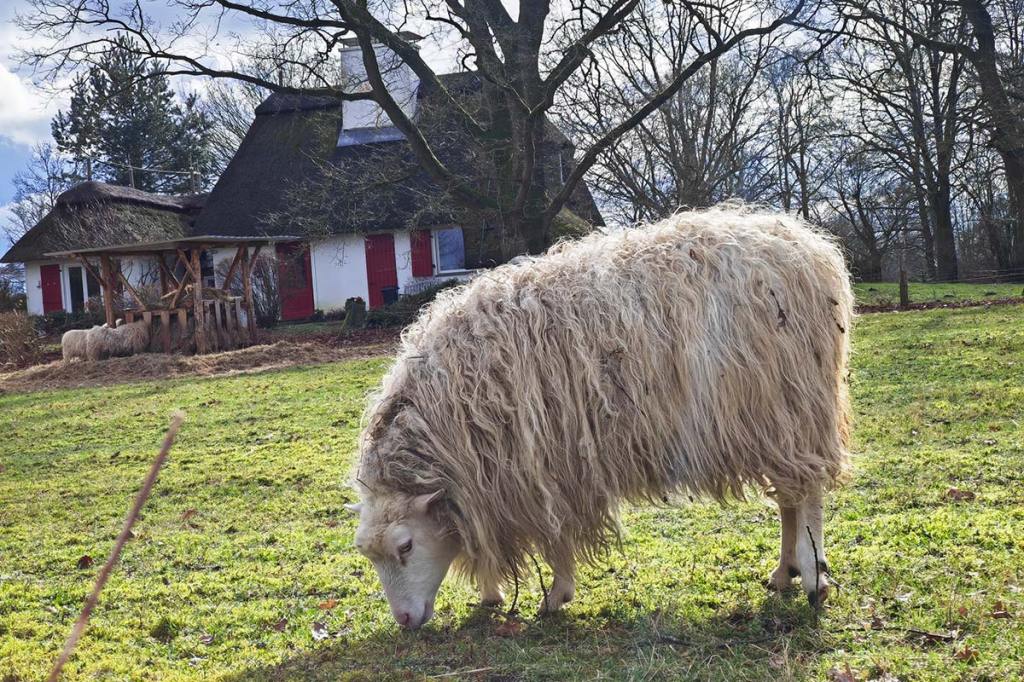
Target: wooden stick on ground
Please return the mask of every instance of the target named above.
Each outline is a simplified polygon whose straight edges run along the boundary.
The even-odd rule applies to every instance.
[[[161,468],[168,455],[185,414],[178,410],[173,416],[159,452],[153,462],[141,488],[125,520],[123,527],[107,560],[97,577],[96,582],[68,639],[61,654],[47,678],[48,682],[56,682],[59,678],[63,667],[69,659],[86,627],[87,622],[103,588],[119,558],[120,553],[130,536],[130,531],[151,491]]]

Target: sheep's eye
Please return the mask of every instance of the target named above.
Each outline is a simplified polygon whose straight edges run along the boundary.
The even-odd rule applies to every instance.
[[[398,549],[399,553],[403,555],[408,553],[411,551],[413,543],[411,539],[401,545]]]

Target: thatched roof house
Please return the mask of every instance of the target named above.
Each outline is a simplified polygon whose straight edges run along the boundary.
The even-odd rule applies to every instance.
[[[478,268],[495,265],[494,226],[455,207],[419,166],[404,138],[372,101],[343,102],[332,98],[273,94],[256,109],[253,121],[237,152],[208,197],[162,197],[131,189],[86,182],[62,196],[57,207],[7,253],[3,260],[26,262],[29,311],[37,314],[57,308],[72,309],[92,290],[87,282],[72,289],[71,281],[81,277],[73,263],[51,258],[54,254],[82,248],[200,237],[262,238],[273,243],[280,274],[281,317],[300,320],[315,313],[343,307],[349,297],[361,297],[373,308],[442,280],[468,277]],[[406,66],[392,74],[391,92],[431,139],[439,155],[455,172],[478,179],[481,161],[450,122],[456,119]],[[552,188],[560,185],[573,160],[573,145],[553,126],[548,123],[538,171]],[[601,217],[587,188],[581,184],[569,203],[570,223],[601,224]],[[441,76],[444,86],[470,103],[480,94],[480,81],[472,72]],[[231,256],[231,251],[220,252],[209,243],[204,250],[203,276],[216,286],[217,261]],[[362,62],[357,47],[343,50],[343,70],[359,79]]]

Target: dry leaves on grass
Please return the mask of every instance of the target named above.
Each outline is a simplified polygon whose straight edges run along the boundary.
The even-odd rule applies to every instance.
[[[979,651],[965,644],[963,648],[955,653],[954,658],[960,661],[971,662],[976,661],[979,655]]]
[[[318,608],[322,610],[329,610],[335,608],[339,602],[335,598],[330,598],[318,604]]]
[[[521,621],[509,619],[498,625],[495,630],[495,634],[502,637],[515,637],[520,635],[525,629],[525,624]]]
[[[996,601],[990,616],[996,619],[1008,619],[1012,617],[1002,601]]]
[[[272,625],[273,629],[279,632],[283,632],[286,629],[288,622],[287,618],[282,618]]]
[[[89,555],[84,555],[78,559],[76,564],[78,569],[85,569],[90,567],[94,564],[93,558]]]
[[[321,641],[329,637],[329,634],[326,623],[320,622],[314,622],[311,627],[311,633],[314,641]]]
[[[954,501],[972,501],[976,499],[976,494],[972,491],[960,489],[951,486],[946,493],[946,497]]]

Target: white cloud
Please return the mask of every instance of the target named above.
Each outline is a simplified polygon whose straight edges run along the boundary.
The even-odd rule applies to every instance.
[[[49,138],[49,122],[59,108],[60,103],[37,88],[30,82],[13,73],[5,64],[0,63],[0,136],[5,138],[16,144],[30,145]]]

